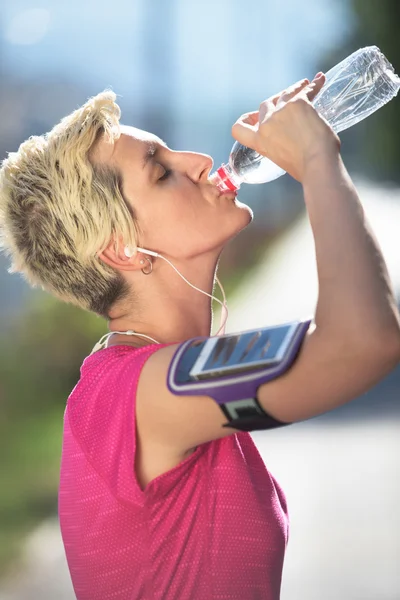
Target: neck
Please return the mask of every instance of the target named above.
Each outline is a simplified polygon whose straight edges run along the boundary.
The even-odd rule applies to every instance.
[[[169,264],[158,258],[151,275],[146,276],[139,272],[132,274],[132,294],[135,300],[113,311],[109,324],[110,331],[125,331],[130,330],[150,336],[162,344],[177,343],[199,336],[207,336],[211,335],[212,319],[211,298],[195,290],[182,280]],[[216,261],[210,265],[208,269],[204,267],[204,262],[200,265],[196,265],[194,260],[190,265],[179,265],[176,260],[171,260],[175,266],[188,281],[205,292],[212,294]],[[110,339],[110,344],[131,344],[137,346],[142,346],[151,343],[145,338],[117,334]]]

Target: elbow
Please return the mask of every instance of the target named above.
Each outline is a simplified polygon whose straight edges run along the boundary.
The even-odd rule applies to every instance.
[[[380,342],[383,353],[387,352],[388,358],[392,358],[392,360],[399,362],[400,360],[400,319],[396,317],[395,323],[390,329],[382,333]]]
[[[347,374],[350,368],[353,374],[359,376],[359,381],[363,383],[362,389],[360,388],[357,393],[365,391],[385,378],[400,364],[400,331],[397,336],[390,332],[390,335],[383,335],[381,331],[380,334],[372,336],[369,334],[360,339],[349,341],[342,346],[342,354],[344,362],[347,364]]]
[[[400,328],[394,332],[396,333],[391,335],[387,337],[386,343],[388,355],[393,362],[396,367],[400,362]]]
[[[381,333],[372,339],[365,340],[360,349],[360,353],[366,355],[367,360],[374,363],[382,369],[382,375],[387,374],[397,366],[400,364],[400,326],[387,333]]]

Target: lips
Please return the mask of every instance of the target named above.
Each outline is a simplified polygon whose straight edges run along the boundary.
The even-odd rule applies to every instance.
[[[225,190],[227,191],[224,191],[220,192],[220,197],[223,196],[228,196],[237,197],[238,194],[237,191]]]

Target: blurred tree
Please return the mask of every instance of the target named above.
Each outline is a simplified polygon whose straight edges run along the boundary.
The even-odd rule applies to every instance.
[[[355,131],[351,130],[351,134],[340,134],[346,142],[351,140],[349,148],[344,147],[344,153],[354,152],[354,145],[357,141],[361,148],[357,150],[358,160],[354,155],[349,157],[351,165],[377,179],[400,182],[400,138],[398,134],[400,127],[400,99],[397,97],[364,121],[357,125]],[[355,14],[355,27],[353,33],[340,48],[326,57],[325,66],[325,71],[359,48],[374,45],[378,46],[393,65],[395,72],[400,73],[400,44],[398,40],[398,26],[400,22],[400,2],[396,0],[349,0]]]
[[[8,333],[0,338],[0,529],[2,542],[0,546],[0,579],[17,557],[25,536],[41,520],[57,510],[57,495],[62,437],[63,415],[67,399],[80,377],[80,367],[84,358],[89,354],[94,344],[107,330],[107,324],[105,320],[75,307],[58,301],[46,294],[39,293],[32,298],[28,311],[15,317],[15,322],[8,322]]]
[[[11,324],[13,339],[7,346],[0,345],[1,367],[3,374],[3,382],[7,380],[8,392],[17,397],[18,401],[8,408],[17,413],[26,411],[31,403],[31,394],[34,389],[36,400],[34,409],[36,413],[54,406],[55,401],[61,402],[64,407],[68,395],[79,379],[79,370],[83,360],[90,352],[94,344],[107,330],[107,322],[95,315],[58,301],[46,294],[38,294],[32,302],[28,311],[19,315],[17,322]],[[17,377],[16,372],[23,370],[23,377]]]

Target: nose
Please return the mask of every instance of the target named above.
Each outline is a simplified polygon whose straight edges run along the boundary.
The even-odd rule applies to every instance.
[[[186,173],[195,183],[203,181],[206,182],[213,167],[214,162],[211,156],[205,154],[192,152],[180,152]]]

